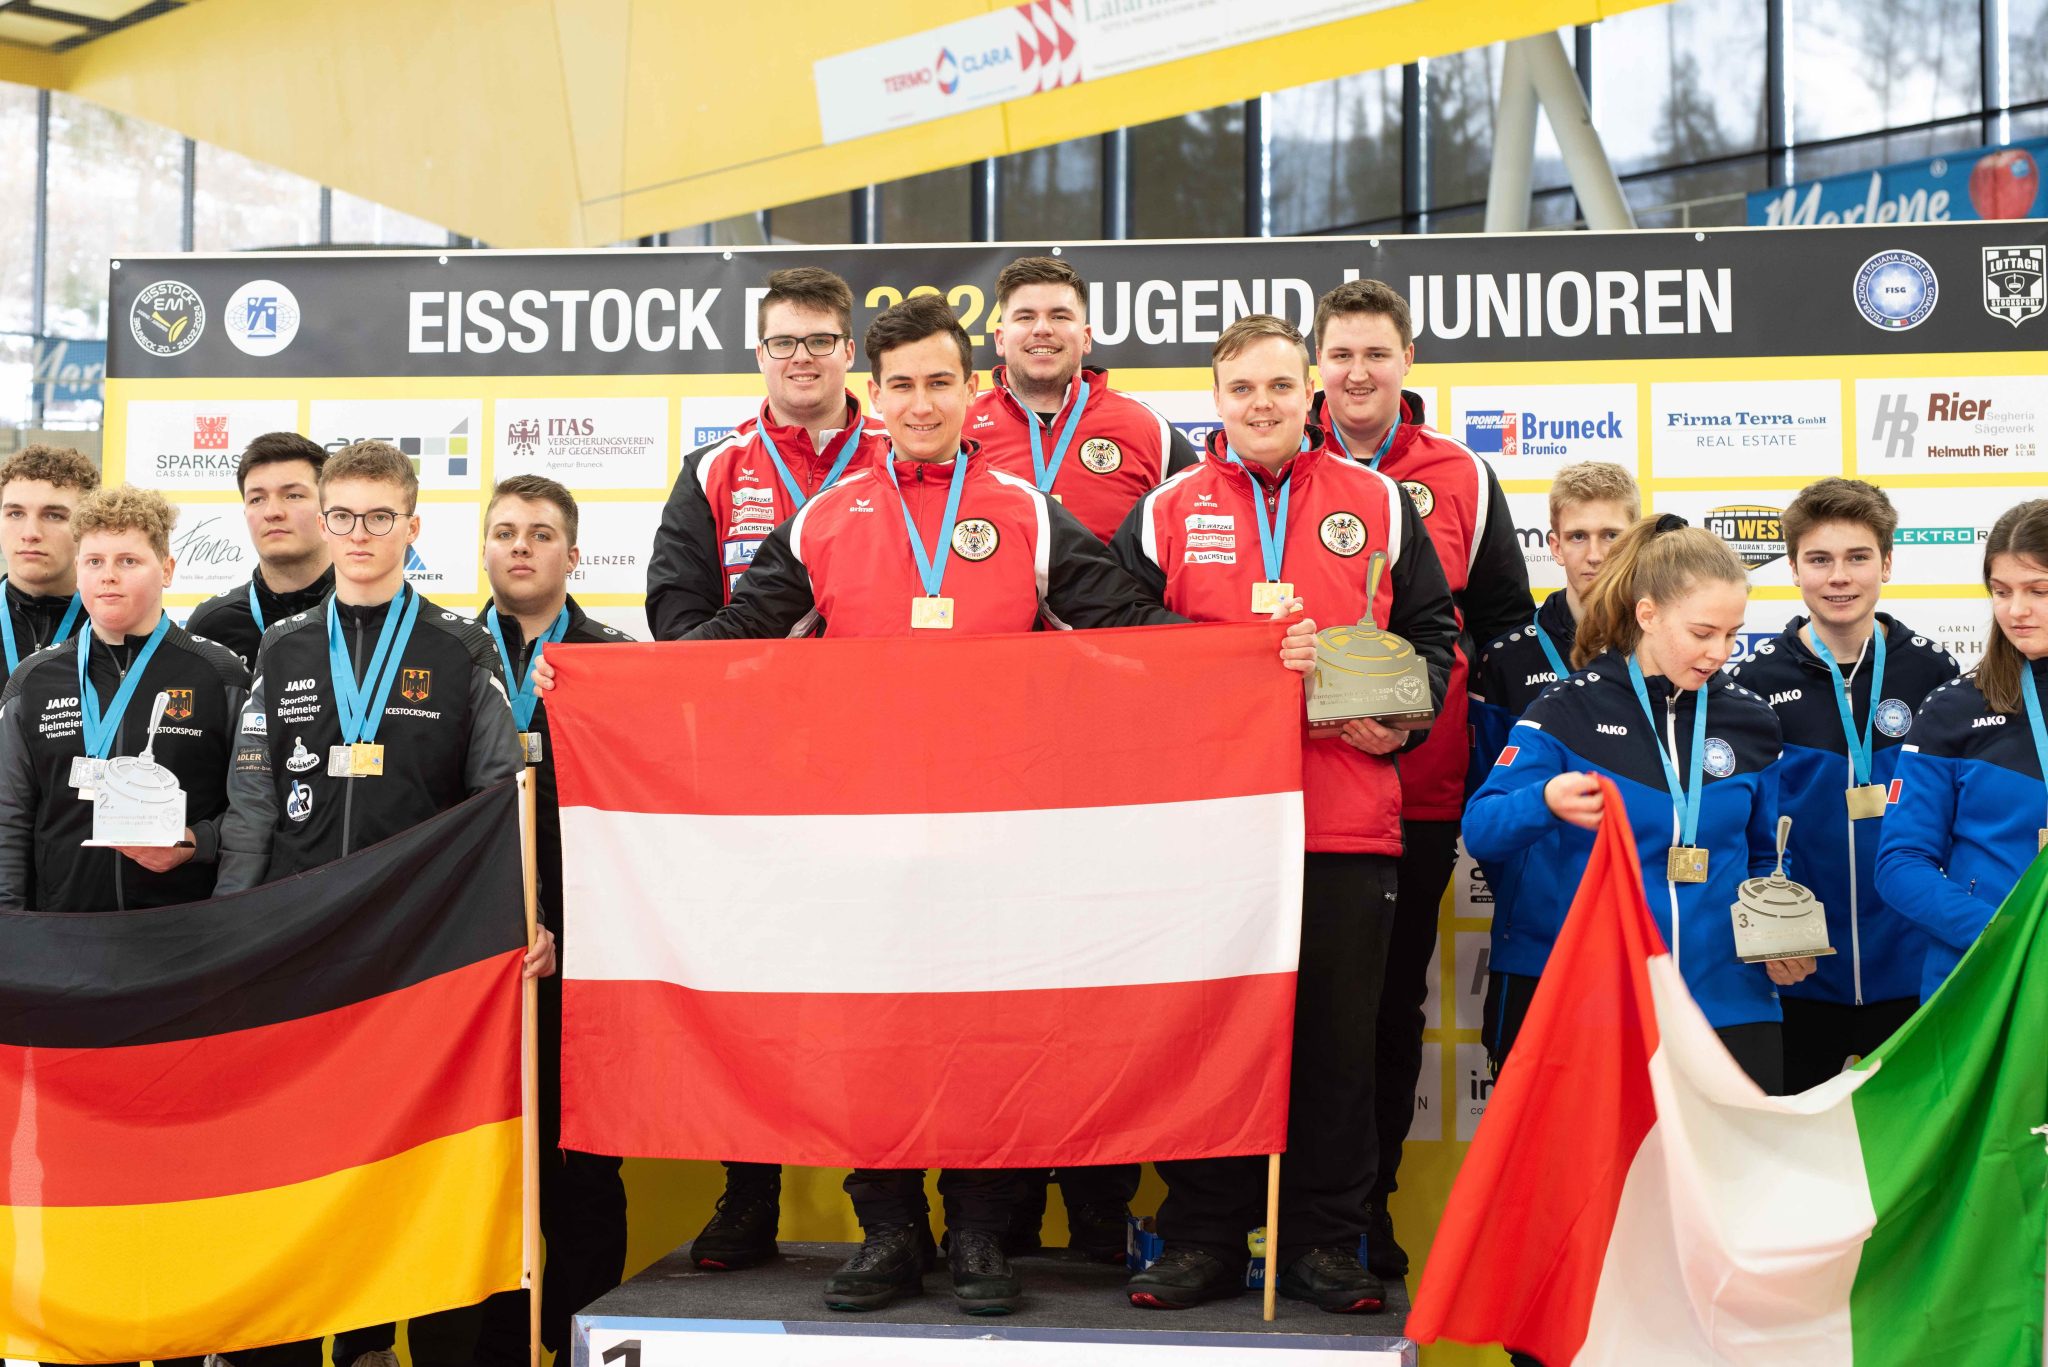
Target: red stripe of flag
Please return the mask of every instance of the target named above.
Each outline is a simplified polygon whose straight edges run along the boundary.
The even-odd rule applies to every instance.
[[[1275,1026],[1292,1015],[1292,973],[1193,982],[1043,991],[906,994],[704,993],[661,982],[566,982],[563,1145],[657,1157],[893,1167],[1033,1167],[1272,1152],[1284,1147],[1289,1035]],[[949,1053],[933,1051],[930,1041],[963,1034],[967,1040]],[[654,1040],[692,1041],[682,1050],[650,1048]],[[848,1154],[842,1135],[867,1147]]]
[[[1278,625],[1242,624],[1090,631],[1050,641],[1045,633],[905,641],[832,638],[800,645],[812,668],[797,670],[775,664],[786,641],[551,647],[560,690],[548,707],[562,804],[651,813],[816,814],[1000,811],[1189,801],[1287,791],[1300,787],[1299,725],[1265,723],[1252,734],[1236,712],[1184,707],[1185,699],[1216,684],[1288,694],[1298,718],[1301,682],[1276,661]],[[578,693],[601,667],[605,693],[585,703]],[[1170,726],[1172,744],[1159,744],[1160,718]],[[774,697],[758,697],[763,678],[772,679]]]
[[[519,1115],[520,1011],[516,985],[521,950],[480,961],[383,996],[301,1019],[203,1038],[124,1047],[56,1049],[0,1046],[0,1117],[26,1117],[33,1153],[17,1152],[7,1196],[13,1204],[51,1207],[149,1204],[205,1198],[282,1186],[388,1158],[426,1142]]]

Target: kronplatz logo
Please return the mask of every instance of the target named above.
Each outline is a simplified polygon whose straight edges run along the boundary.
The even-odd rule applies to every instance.
[[[1628,438],[1626,423],[1611,407],[1598,416],[1556,418],[1525,411],[1475,409],[1465,412],[1465,444],[1476,453],[1507,457],[1546,455],[1559,456],[1571,454],[1571,442],[1604,439],[1619,440]]]

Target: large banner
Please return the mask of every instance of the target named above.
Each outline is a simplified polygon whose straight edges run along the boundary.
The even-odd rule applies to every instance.
[[[233,490],[236,455],[256,433],[291,426],[332,447],[367,436],[395,440],[420,462],[424,528],[410,572],[422,591],[456,606],[480,601],[480,505],[495,478],[526,470],[559,477],[583,500],[582,561],[572,589],[597,615],[641,636],[645,562],[661,504],[685,454],[758,408],[754,308],[769,270],[806,262],[840,271],[855,287],[857,334],[876,311],[920,290],[944,294],[992,365],[995,274],[1017,254],[1059,252],[1091,281],[1092,360],[1198,438],[1214,425],[1207,366],[1210,343],[1232,318],[1268,309],[1308,327],[1318,294],[1356,275],[1393,282],[1415,305],[1417,365],[1409,378],[1435,425],[1478,450],[1501,475],[1538,594],[1562,583],[1545,547],[1548,481],[1562,464],[1595,457],[1633,468],[1653,509],[1678,511],[1724,536],[1752,568],[1751,645],[1799,611],[1777,526],[1792,491],[1822,474],[1867,477],[1892,489],[1903,516],[1888,606],[1970,665],[1990,620],[1979,583],[1981,542],[2001,509],[2041,490],[2048,397],[2043,285],[2048,221],[1845,228],[1125,243],[511,253],[292,254],[120,259],[112,272],[106,472],[163,488],[181,508],[172,603],[186,608],[246,577],[253,561]],[[1478,1033],[1491,902],[1470,861],[1460,861],[1428,1007],[1427,1057],[1396,1217],[1412,1252],[1422,1245],[1491,1088]],[[841,1202],[820,1184],[811,1234],[847,1229]],[[668,1228],[680,1239],[703,1214],[691,1208]]]

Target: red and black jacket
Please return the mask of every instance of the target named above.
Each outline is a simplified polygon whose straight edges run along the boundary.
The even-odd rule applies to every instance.
[[[844,426],[818,450],[806,429],[775,424],[765,400],[758,416],[741,424],[730,437],[697,449],[686,456],[657,530],[649,562],[646,612],[654,640],[677,640],[731,601],[733,585],[747,569],[770,531],[798,511],[761,440],[764,427],[807,498],[815,496],[847,440],[859,443],[842,478],[871,465],[889,449],[889,439],[881,423],[864,418],[858,401],[849,392]]]
[[[865,637],[911,636],[911,600],[925,594],[901,510],[907,506],[929,548],[935,543],[944,516],[954,464],[895,461],[896,486],[876,466],[848,475],[768,536],[727,607],[689,633],[687,639],[732,639],[822,634]],[[1177,623],[1187,620],[1159,606],[1111,558],[1106,548],[1069,512],[1024,481],[989,467],[972,442],[963,442],[961,459],[968,461],[952,546],[940,591],[954,601],[954,631],[971,634],[1029,631],[1042,624],[1057,629]]]
[[[1425,742],[1402,758],[1404,815],[1411,820],[1457,821],[1462,813],[1471,752],[1467,718],[1468,667],[1477,643],[1492,641],[1527,624],[1534,611],[1526,565],[1506,497],[1491,467],[1462,443],[1427,426],[1421,396],[1403,390],[1399,431],[1376,469],[1407,491],[1433,544],[1458,612],[1462,636],[1442,708]],[[1311,419],[1323,423],[1323,394],[1315,397]]]
[[[1110,544],[1112,552],[1143,588],[1160,596],[1168,608],[1199,621],[1251,621],[1253,585],[1265,579],[1255,499],[1273,516],[1282,483],[1292,479],[1281,572],[1319,628],[1360,621],[1367,616],[1366,590],[1372,551],[1386,551],[1389,562],[1370,607],[1373,621],[1410,641],[1429,667],[1433,704],[1443,709],[1458,634],[1450,591],[1417,511],[1392,480],[1326,450],[1321,428],[1308,427],[1308,448],[1274,473],[1228,460],[1224,435],[1217,432],[1202,463],[1170,479],[1135,506]],[[1309,739],[1304,731],[1303,781],[1309,851],[1400,854],[1403,772],[1391,756],[1371,756],[1338,739]]]
[[[1034,482],[1029,426],[1040,424],[1044,451],[1048,460],[1085,380],[1090,390],[1072,441],[1050,492],[1102,541],[1108,541],[1132,505],[1165,477],[1195,464],[1199,457],[1185,437],[1146,403],[1110,387],[1106,370],[1084,367],[1069,384],[1067,398],[1060,411],[1048,417],[1028,411],[1007,386],[1006,366],[994,366],[990,386],[975,397],[963,435],[980,444],[983,457],[992,467]]]

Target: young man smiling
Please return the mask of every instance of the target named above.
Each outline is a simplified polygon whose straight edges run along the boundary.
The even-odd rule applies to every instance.
[[[230,651],[175,627],[161,607],[174,567],[168,541],[175,514],[160,494],[123,485],[87,494],[74,513],[78,583],[91,628],[31,656],[13,675],[0,702],[0,909],[75,912],[139,909],[207,899],[213,892],[230,751],[250,676]],[[167,847],[82,848],[93,831],[92,774],[81,762],[136,755],[143,749],[157,693],[170,696],[153,748],[154,760],[173,774],[186,795],[188,824],[183,842]]]
[[[723,607],[769,531],[849,472],[867,468],[887,442],[878,424],[866,419],[845,381],[855,353],[851,334],[852,292],[842,278],[818,267],[797,267],[773,272],[758,306],[756,360],[768,392],[759,412],[727,437],[688,454],[657,530],[649,563],[646,611],[655,640],[676,640]],[[707,1231],[705,1266],[741,1266],[773,1254],[772,1220],[766,1248],[746,1230]],[[744,1177],[744,1195],[767,1193],[773,1169],[753,1164],[732,1171],[729,1181]]]
[[[1408,640],[1428,667],[1432,706],[1443,707],[1458,633],[1450,591],[1418,510],[1392,480],[1340,455],[1310,420],[1309,349],[1290,322],[1254,314],[1227,327],[1213,348],[1214,398],[1222,424],[1201,464],[1167,480],[1135,506],[1112,542],[1113,555],[1170,608],[1197,620],[1250,621],[1280,597],[1297,597],[1311,617],[1331,624],[1371,621]],[[1396,863],[1402,851],[1401,776],[1393,756],[1426,736],[1357,718],[1335,738],[1302,740],[1306,847],[1286,1158],[1281,1167],[1281,1243],[1269,1261],[1280,1293],[1338,1313],[1380,1310],[1385,1287],[1357,1258],[1376,1174],[1375,1046],[1381,986],[1396,915]],[[1247,1231],[1261,1222],[1264,1164],[1254,1157],[1158,1163],[1170,1191],[1158,1217],[1166,1248],[1158,1263],[1131,1278],[1126,1293],[1135,1307],[1178,1310],[1243,1290]]]
[[[1817,972],[1782,991],[1787,1089],[1794,1093],[1816,1085],[1879,1046],[1918,1008],[1927,939],[1877,891],[1875,868],[1881,832],[1896,798],[1889,786],[1927,695],[1958,675],[1958,665],[1946,651],[1877,607],[1889,576],[1898,515],[1885,492],[1863,481],[1830,477],[1802,489],[1782,515],[1781,528],[1793,576],[1809,615],[1797,618],[1731,675],[1768,701],[1786,736],[1781,764],[1780,810],[1794,821],[1787,853],[1792,875],[1813,889],[1825,908],[1834,955],[1820,958]]]
[[[1314,320],[1321,386],[1312,411],[1336,450],[1398,482],[1414,502],[1450,587],[1466,642],[1487,641],[1526,622],[1533,609],[1525,563],[1504,493],[1492,469],[1464,445],[1426,426],[1422,397],[1401,387],[1415,359],[1411,319],[1406,299],[1382,281],[1360,279],[1344,283],[1321,297]],[[1455,653],[1443,710],[1422,746],[1402,760],[1403,838],[1396,923],[1388,955],[1378,1034],[1378,1179],[1375,1183],[1371,1259],[1382,1276],[1405,1276],[1408,1259],[1395,1240],[1385,1205],[1397,1182],[1402,1145],[1414,1119],[1414,1091],[1421,1065],[1429,964],[1438,939],[1438,910],[1454,866],[1469,752],[1466,726],[1468,644]]]
[[[0,556],[5,560],[4,612],[0,612],[0,640],[9,674],[33,652],[84,629],[81,603],[76,592],[76,545],[71,526],[72,515],[83,497],[100,486],[99,472],[89,459],[73,449],[32,444],[0,464]]]
[[[1107,371],[1084,365],[1092,346],[1086,283],[1070,264],[1056,257],[1024,257],[1011,262],[997,276],[994,304],[1000,318],[993,344],[1003,363],[993,367],[991,387],[976,396],[965,430],[991,467],[1030,481],[1065,507],[1105,543],[1139,497],[1167,475],[1195,464],[1197,455],[1185,437],[1145,403],[1110,387]],[[1121,1219],[1116,1236],[1121,1250]]]
[[[318,481],[327,452],[296,432],[270,432],[251,440],[238,465],[237,480],[245,519],[258,562],[248,582],[208,600],[194,610],[186,625],[194,634],[222,643],[252,667],[263,635],[269,626],[317,605],[331,591],[334,577],[327,544],[321,533]]]

